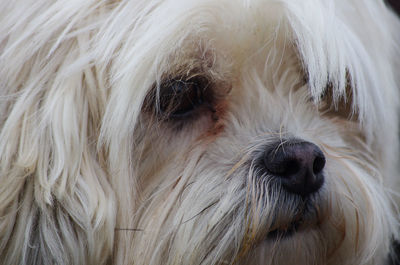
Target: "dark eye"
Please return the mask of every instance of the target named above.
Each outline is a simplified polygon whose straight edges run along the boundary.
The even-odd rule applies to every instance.
[[[159,98],[159,113],[168,118],[184,118],[193,114],[202,106],[209,104],[211,99],[208,79],[199,75],[188,79],[176,78],[163,82],[160,87]]]
[[[349,86],[346,87],[345,94],[341,95],[338,99],[335,100],[332,85],[328,85],[323,95],[321,95],[321,101],[319,109],[324,115],[341,118],[346,120],[351,119],[349,120],[357,119],[357,113],[354,112],[352,104],[353,102],[353,95],[352,88]]]

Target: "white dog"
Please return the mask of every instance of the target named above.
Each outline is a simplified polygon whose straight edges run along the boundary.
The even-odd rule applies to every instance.
[[[0,2],[0,264],[24,264],[100,265],[104,264],[169,265],[188,264],[317,265],[379,265],[388,263],[392,243],[399,235],[396,191],[400,189],[397,165],[399,156],[398,125],[400,53],[400,21],[380,0],[69,0],[13,0]]]

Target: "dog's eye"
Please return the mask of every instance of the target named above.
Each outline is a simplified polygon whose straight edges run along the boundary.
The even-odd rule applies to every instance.
[[[200,76],[196,76],[186,80],[179,78],[168,80],[162,83],[160,87],[159,100],[159,113],[165,117],[174,119],[187,117],[195,112],[201,106],[209,104],[210,100],[210,92],[208,88],[209,84],[207,78]]]
[[[347,85],[345,95],[343,95],[334,102],[333,93],[333,89],[331,85],[328,85],[324,93],[321,97],[321,104],[319,107],[320,111],[326,115],[333,116],[345,119],[351,119],[349,120],[357,119],[357,113],[354,113],[352,105],[353,101],[353,95],[351,87]]]

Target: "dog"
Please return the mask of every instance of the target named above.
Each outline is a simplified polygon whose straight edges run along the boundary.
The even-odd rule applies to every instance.
[[[91,0],[83,1],[13,0],[0,3],[0,264],[66,264],[71,265],[96,264],[174,265],[181,264],[322,265],[387,265],[393,254],[392,245],[399,237],[399,118],[400,20],[381,0],[298,1],[294,0]]]

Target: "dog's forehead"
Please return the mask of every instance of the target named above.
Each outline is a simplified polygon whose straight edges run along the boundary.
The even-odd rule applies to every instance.
[[[170,50],[197,49],[196,42],[202,42],[210,45],[212,49],[217,49],[221,52],[228,53],[237,60],[249,57],[263,47],[271,42],[281,41],[280,37],[286,40],[294,40],[288,31],[286,16],[287,10],[282,2],[262,1],[185,1],[183,5],[178,8],[173,8],[178,4],[174,1],[167,1],[155,9],[152,17],[148,22],[151,29],[147,31],[146,35],[151,35],[152,30],[157,31],[162,27],[163,33],[158,33],[159,45]],[[182,60],[178,56],[175,60]],[[163,50],[159,50],[165,54]],[[160,20],[156,22],[153,20]]]

